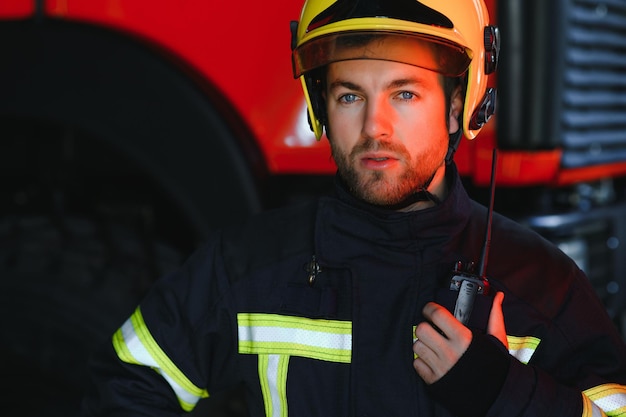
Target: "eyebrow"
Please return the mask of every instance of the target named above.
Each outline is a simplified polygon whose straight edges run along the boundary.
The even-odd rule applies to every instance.
[[[385,88],[387,90],[406,86],[411,85],[423,86],[424,82],[420,79],[416,78],[402,78],[391,81]],[[340,79],[331,83],[329,86],[329,90],[331,91],[337,88],[342,87],[351,90],[362,92],[363,88],[357,84],[352,82]]]

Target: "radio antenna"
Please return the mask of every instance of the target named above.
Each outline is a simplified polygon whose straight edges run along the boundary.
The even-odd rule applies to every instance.
[[[485,232],[485,236],[479,268],[479,275],[482,279],[486,277],[486,270],[488,259],[488,255],[491,242],[491,232],[493,209],[495,194],[495,186],[497,159],[497,149],[494,147],[492,155],[492,167],[490,183],[490,191],[489,204],[487,214],[487,224]]]

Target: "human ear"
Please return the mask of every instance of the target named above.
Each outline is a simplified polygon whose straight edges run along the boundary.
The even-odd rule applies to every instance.
[[[449,133],[451,134],[455,133],[459,130],[460,126],[460,116],[463,109],[463,96],[461,93],[461,86],[457,86],[454,90],[451,96],[450,102],[449,119]]]

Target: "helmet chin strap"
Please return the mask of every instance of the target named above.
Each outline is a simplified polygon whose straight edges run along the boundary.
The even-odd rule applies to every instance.
[[[438,205],[442,202],[437,196],[429,192],[428,189],[436,173],[436,169],[426,182],[415,192],[411,194],[401,201],[395,204],[385,205],[380,206],[392,210],[400,210],[408,207],[415,203],[425,201],[431,201]],[[462,135],[462,129],[460,129],[456,132],[449,135],[449,145],[447,153],[445,157],[445,164],[448,165],[452,163],[454,155],[460,142]]]
[[[459,128],[455,133],[449,134],[449,143],[448,150],[445,159],[446,166],[452,163],[454,155],[459,145],[462,135],[462,128]]]

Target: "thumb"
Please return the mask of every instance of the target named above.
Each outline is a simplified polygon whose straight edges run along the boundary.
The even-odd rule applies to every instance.
[[[499,291],[495,295],[490,313],[488,322],[487,333],[496,337],[508,350],[508,344],[505,325],[504,320],[502,309],[502,304],[504,297],[504,293]]]

